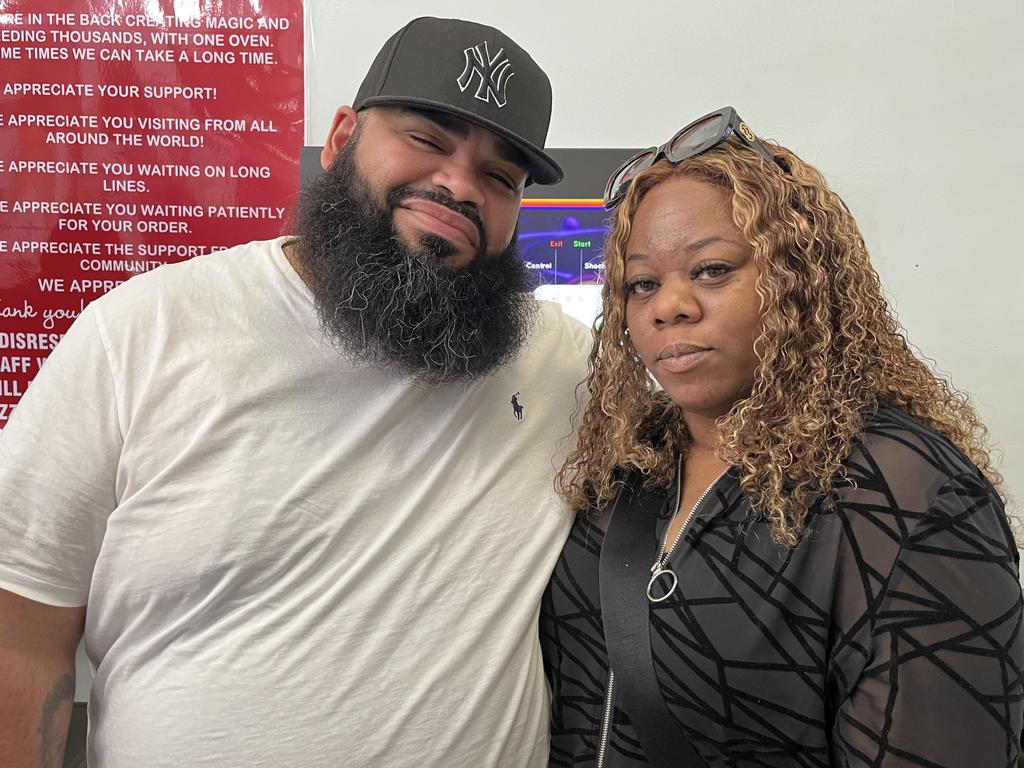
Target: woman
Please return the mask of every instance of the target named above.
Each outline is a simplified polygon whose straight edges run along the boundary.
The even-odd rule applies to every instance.
[[[916,358],[889,309],[851,213],[818,173],[786,148],[760,142],[730,107],[695,121],[665,144],[625,164],[609,181],[605,207],[617,209],[606,247],[603,319],[590,360],[589,392],[578,444],[559,473],[559,491],[580,513],[545,597],[542,619],[543,642],[553,695],[551,765],[864,766],[1007,766],[1015,763],[1020,743],[1024,649],[1017,551],[998,492],[1001,481],[984,446],[985,430],[967,399]]]

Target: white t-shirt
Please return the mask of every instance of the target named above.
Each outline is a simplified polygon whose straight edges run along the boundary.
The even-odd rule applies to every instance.
[[[94,675],[90,707],[90,765],[98,768],[274,766],[323,767],[546,766],[548,701],[537,636],[539,600],[572,519],[551,488],[553,473],[569,443],[570,419],[590,342],[588,332],[553,305],[541,306],[537,327],[518,362],[477,383],[425,390],[348,362],[320,334],[310,293],[284,258],[280,241],[256,242],[135,277],[85,310],[35,379],[0,439],[0,587],[54,606],[88,605],[85,640]]]

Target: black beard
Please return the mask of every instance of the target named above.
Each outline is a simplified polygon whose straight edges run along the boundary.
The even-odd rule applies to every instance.
[[[428,386],[478,379],[516,358],[530,330],[535,307],[530,294],[534,279],[519,257],[515,236],[508,247],[494,256],[486,255],[486,234],[476,211],[441,193],[407,188],[392,190],[384,208],[374,201],[370,188],[354,169],[354,141],[350,141],[332,168],[300,193],[295,212],[296,252],[316,304],[323,332],[334,344],[357,361],[384,370],[400,373]],[[442,260],[456,251],[452,243],[437,235],[422,236],[419,250],[407,247],[394,229],[395,202],[411,197],[430,199],[463,214],[479,226],[480,250],[468,267],[450,269]]]

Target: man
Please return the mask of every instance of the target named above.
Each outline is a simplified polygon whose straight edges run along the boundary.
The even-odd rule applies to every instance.
[[[583,327],[531,299],[513,242],[524,184],[557,182],[562,171],[542,150],[550,114],[549,80],[528,55],[499,30],[458,20],[416,19],[390,39],[376,58],[352,106],[338,109],[323,151],[324,177],[303,193],[295,217],[297,237],[249,244],[137,277],[88,307],[47,362],[0,439],[0,761],[5,766],[58,765],[73,687],[73,651],[83,632],[94,675],[90,712],[89,764],[109,768],[148,766],[539,766],[547,764],[547,700],[537,637],[539,599],[571,520],[551,489],[556,452],[562,450],[588,343]]]

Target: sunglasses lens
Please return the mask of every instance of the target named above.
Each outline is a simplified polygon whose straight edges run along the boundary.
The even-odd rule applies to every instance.
[[[669,159],[676,162],[696,154],[708,146],[718,141],[725,131],[727,123],[725,115],[716,114],[688,127],[674,138],[667,151]]]
[[[622,166],[610,179],[606,188],[605,201],[609,202],[618,197],[625,191],[624,187],[638,174],[650,164],[654,152],[648,151],[638,155]]]

